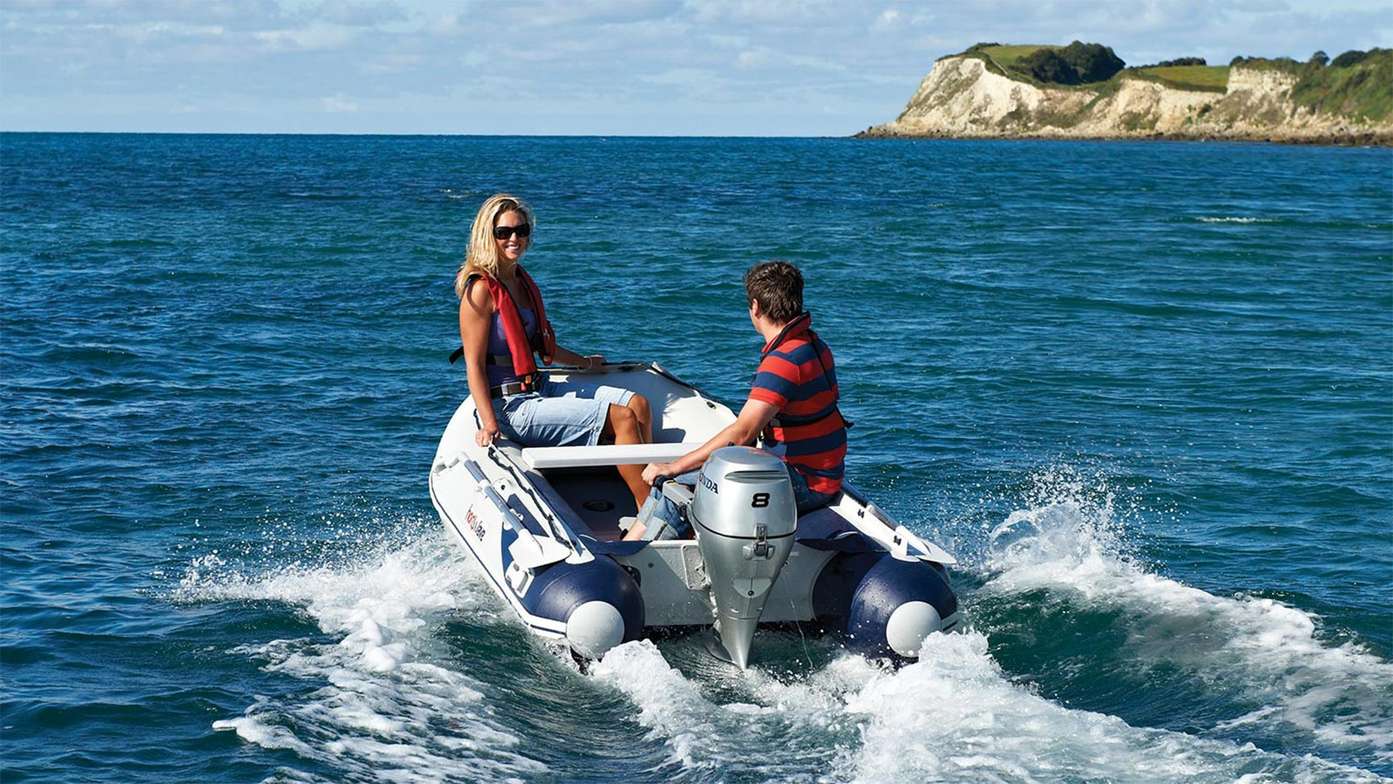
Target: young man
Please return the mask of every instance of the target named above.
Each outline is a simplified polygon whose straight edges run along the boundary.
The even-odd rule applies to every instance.
[[[715,450],[726,446],[752,443],[757,435],[765,431],[765,446],[774,447],[788,469],[800,515],[828,504],[840,490],[844,469],[847,424],[838,410],[838,392],[832,353],[810,328],[811,316],[803,310],[803,279],[798,269],[786,261],[756,263],[746,274],[744,280],[752,325],[766,341],[750,394],[736,420],[703,445],[671,463],[647,465],[642,480],[651,484],[660,476],[676,477],[698,469]],[[678,508],[655,487],[625,539],[670,538],[687,533]]]

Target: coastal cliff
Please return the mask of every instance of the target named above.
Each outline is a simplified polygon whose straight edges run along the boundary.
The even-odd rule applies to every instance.
[[[1393,144],[1393,118],[1384,95],[1393,76],[1393,58],[1387,49],[1359,54],[1364,58],[1351,66],[1236,58],[1232,66],[1168,65],[1124,69],[1118,59],[1116,72],[1101,82],[1078,84],[1051,84],[1032,77],[1007,57],[1032,48],[985,45],[938,60],[896,120],[869,128],[857,136],[992,138],[1158,138],[1256,140],[1307,143]]]

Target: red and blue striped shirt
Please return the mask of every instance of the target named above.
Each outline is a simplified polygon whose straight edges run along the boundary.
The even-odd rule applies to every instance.
[[[810,490],[820,493],[835,493],[841,489],[847,443],[846,425],[837,407],[839,396],[831,350],[810,328],[811,316],[805,313],[789,323],[781,334],[765,346],[749,397],[778,408],[772,427],[774,440],[785,445],[784,460],[804,477]]]

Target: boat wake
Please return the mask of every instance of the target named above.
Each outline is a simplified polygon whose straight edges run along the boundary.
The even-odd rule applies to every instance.
[[[215,721],[213,729],[236,732],[243,740],[267,749],[284,749],[313,764],[310,771],[281,771],[297,780],[362,780],[425,781],[520,780],[546,772],[545,766],[517,751],[520,739],[494,719],[485,684],[440,664],[435,633],[445,620],[467,616],[484,623],[506,623],[474,567],[454,555],[436,533],[404,544],[382,545],[377,552],[342,563],[313,567],[291,566],[252,576],[241,575],[213,556],[198,560],[182,579],[177,597],[185,601],[274,601],[301,608],[330,639],[292,639],[241,646],[231,652],[262,662],[263,669],[307,685],[275,698],[259,697],[241,716]]]
[[[977,594],[979,598],[1004,597],[1043,592],[1049,602],[1064,602],[1076,611],[1111,612],[1127,630],[1123,649],[1112,653],[1137,670],[1174,667],[1208,688],[1231,694],[1233,704],[1257,705],[1252,711],[1218,720],[1209,732],[1212,736],[1270,738],[1290,749],[1302,745],[1314,751],[1380,764],[1393,761],[1393,664],[1355,642],[1335,643],[1321,639],[1318,617],[1270,599],[1245,595],[1217,596],[1154,573],[1129,554],[1107,494],[1089,495],[1076,475],[1050,471],[1037,478],[1037,495],[1049,499],[1013,514],[991,532],[986,581]]]
[[[1155,574],[1129,556],[1105,493],[1099,498],[1053,478],[1041,495],[993,530],[982,584],[966,607],[972,624],[972,604],[1044,593],[1045,601],[1094,607],[1128,618],[1126,665],[1182,667],[1193,681],[1239,684],[1262,708],[1224,718],[1200,735],[1132,724],[1113,715],[1071,707],[1004,669],[988,628],[930,637],[921,660],[897,669],[817,643],[811,668],[795,654],[772,657],[743,673],[699,656],[690,637],[659,644],[644,640],[616,647],[581,677],[539,647],[483,582],[482,574],[435,533],[398,537],[319,564],[246,569],[207,556],[190,565],[176,592],[180,601],[269,603],[289,606],[319,629],[231,649],[287,684],[212,725],[264,750],[283,765],[274,778],[289,780],[498,781],[598,777],[620,760],[604,756],[620,745],[631,777],[686,781],[872,781],[876,782],[1108,780],[1122,782],[1377,781],[1376,774],[1330,760],[1386,760],[1393,675],[1388,663],[1356,646],[1323,643],[1310,615],[1266,599],[1214,596]],[[1304,749],[1248,742],[1251,727],[1310,736]],[[566,770],[557,770],[556,749],[570,749]]]
[[[895,671],[849,653],[801,679],[786,682],[756,668],[745,675],[733,700],[724,701],[708,693],[713,687],[689,679],[670,666],[652,642],[629,643],[610,652],[594,669],[595,678],[623,692],[638,708],[637,721],[647,730],[648,740],[666,742],[677,779],[697,781],[814,780],[809,771],[824,772],[819,780],[897,782],[1103,780],[1121,782],[1193,781],[1207,782],[1307,780],[1338,781],[1378,781],[1374,774],[1309,757],[1297,758],[1261,751],[1252,746],[1156,729],[1134,728],[1117,717],[1063,707],[1010,680],[988,653],[986,636],[975,632],[932,636],[927,643],[930,655]]]

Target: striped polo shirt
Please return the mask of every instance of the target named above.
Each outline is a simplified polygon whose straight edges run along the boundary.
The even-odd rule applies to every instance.
[[[821,493],[835,493],[841,489],[847,443],[845,422],[838,411],[838,390],[832,353],[825,343],[810,329],[811,316],[805,313],[791,321],[780,335],[765,346],[749,397],[778,408],[772,429],[774,439],[786,446],[784,460],[805,478],[811,491]]]

